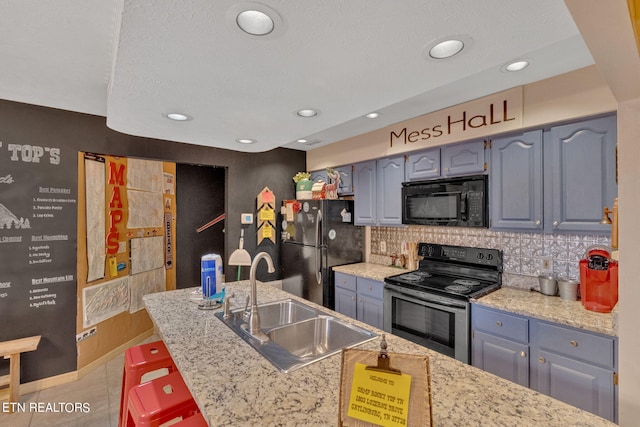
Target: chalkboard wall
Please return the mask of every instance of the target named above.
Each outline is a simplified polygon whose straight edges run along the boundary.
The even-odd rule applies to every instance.
[[[44,336],[37,351],[22,356],[22,383],[78,369],[75,340],[77,316],[76,302],[77,152],[89,152],[200,165],[221,166],[226,168],[224,252],[229,255],[237,247],[240,234],[239,218],[242,212],[255,212],[255,196],[267,185],[275,194],[278,202],[295,197],[295,189],[291,178],[297,171],[306,170],[305,153],[297,150],[280,149],[254,154],[126,135],[107,128],[106,118],[0,100],[0,224],[0,258],[0,325],[0,341],[35,335]],[[245,247],[252,255],[257,251],[255,232],[245,235]],[[263,245],[258,250],[269,252],[277,264],[279,257],[278,245]],[[268,275],[265,268],[258,269],[258,280],[280,279],[279,273]],[[0,360],[0,375],[8,373],[8,363]]]

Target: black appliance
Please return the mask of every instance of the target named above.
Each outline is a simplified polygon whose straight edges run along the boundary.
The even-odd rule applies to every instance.
[[[359,262],[363,260],[364,247],[363,238],[363,227],[354,225],[354,202],[350,200],[300,200],[285,202],[291,211],[284,215],[282,230],[282,250],[283,290],[329,308],[333,309],[335,305],[334,296],[334,275],[331,267]]]
[[[486,174],[416,182],[406,182],[402,184],[402,224],[408,224],[452,226],[477,227],[488,227],[488,187]]]
[[[500,288],[502,281],[503,259],[501,250],[420,243],[418,249],[418,255],[422,257],[417,270],[385,278],[384,309],[384,330],[447,355],[465,363],[470,363],[470,299],[480,297]]]

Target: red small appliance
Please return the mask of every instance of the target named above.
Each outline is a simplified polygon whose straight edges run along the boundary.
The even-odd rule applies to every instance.
[[[579,261],[580,276],[580,283],[581,301],[584,308],[591,311],[606,313],[611,312],[618,300],[618,261],[611,258],[612,249],[606,246],[598,245],[588,247],[583,259]]]

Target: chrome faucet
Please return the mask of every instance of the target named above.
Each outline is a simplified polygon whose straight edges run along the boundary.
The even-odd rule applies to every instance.
[[[272,259],[268,253],[264,252],[260,252],[255,257],[252,262],[250,269],[251,302],[251,309],[249,319],[249,334],[262,342],[270,341],[269,340],[268,336],[261,331],[260,322],[257,304],[257,288],[255,275],[256,275],[257,266],[262,259],[266,260],[268,267],[268,272],[272,274],[275,270]]]

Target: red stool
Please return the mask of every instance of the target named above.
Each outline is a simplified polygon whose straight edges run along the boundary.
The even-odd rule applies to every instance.
[[[208,427],[208,424],[205,419],[201,412],[197,414],[192,416],[177,423],[172,425],[172,427]]]
[[[128,406],[128,411],[125,426],[141,426],[156,427],[180,417],[185,420],[199,412],[197,406],[179,372],[173,372],[165,376],[144,383],[134,387],[129,391]]]
[[[125,425],[127,415],[128,395],[129,391],[134,387],[142,383],[145,375],[164,369],[169,373],[178,371],[164,343],[161,340],[128,348],[125,352],[125,356],[123,373],[120,405],[119,426],[121,427]]]

